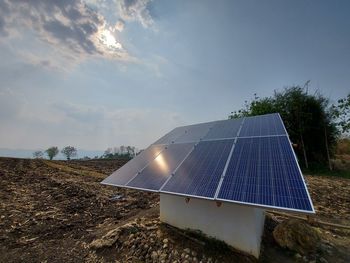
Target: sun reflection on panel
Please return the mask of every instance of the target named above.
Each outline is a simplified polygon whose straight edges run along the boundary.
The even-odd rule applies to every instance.
[[[159,169],[165,173],[168,173],[169,172],[169,168],[167,163],[162,154],[161,154],[157,156],[155,160],[156,164],[158,165]]]

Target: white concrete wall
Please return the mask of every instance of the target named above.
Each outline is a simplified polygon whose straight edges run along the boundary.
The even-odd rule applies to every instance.
[[[265,214],[263,209],[223,202],[219,208],[215,201],[192,198],[187,204],[184,197],[166,194],[160,194],[160,219],[161,221],[182,229],[188,229],[199,230],[207,235],[223,241],[235,248],[253,255],[257,258],[259,258],[261,237],[263,233]]]

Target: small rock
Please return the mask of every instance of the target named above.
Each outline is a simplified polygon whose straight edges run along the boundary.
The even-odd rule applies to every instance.
[[[188,248],[185,248],[184,251],[185,253],[190,254],[191,252],[192,251]]]
[[[320,263],[328,263],[328,261],[324,258],[322,257],[319,259]]]
[[[194,257],[198,256],[196,255],[198,254],[194,251],[192,251],[191,255]]]
[[[166,237],[164,240],[163,238],[163,243],[166,243],[164,244],[168,243],[168,239]]]
[[[165,249],[169,246],[168,245],[166,242],[163,246],[163,249]]]
[[[158,257],[158,255],[156,251],[153,251],[151,255],[152,260],[155,261]]]
[[[161,261],[166,259],[167,258],[167,254],[163,253],[162,253],[159,258]]]

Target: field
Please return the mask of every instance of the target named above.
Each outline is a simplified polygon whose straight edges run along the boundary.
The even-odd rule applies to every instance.
[[[157,194],[135,191],[100,185],[100,181],[123,164],[126,160],[54,161],[5,158],[0,158],[0,262],[257,262],[254,258],[240,253],[222,243],[201,236],[197,234],[176,229],[159,222],[159,198]],[[260,262],[350,262],[350,229],[343,226],[350,226],[350,179],[322,176],[306,176],[311,196],[317,212],[311,224],[321,238],[317,251],[307,255],[302,255],[281,247],[275,241],[272,234],[273,228],[289,217],[282,214],[268,213],[263,238]]]

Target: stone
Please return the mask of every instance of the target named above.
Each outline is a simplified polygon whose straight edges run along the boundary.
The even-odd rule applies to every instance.
[[[319,262],[322,263],[328,263],[328,262],[325,258],[321,257],[320,259],[319,257]]]
[[[110,247],[114,244],[115,244],[119,237],[120,231],[121,230],[117,228],[110,231],[100,239],[97,239],[93,241],[90,245],[90,248],[97,249],[105,247]]]
[[[167,258],[167,254],[166,253],[162,253],[159,257],[159,261],[160,259],[161,261],[166,259]]]
[[[192,251],[188,248],[185,248],[184,251],[185,253],[190,254],[191,252]]]
[[[153,251],[151,255],[151,257],[153,261],[157,260],[158,256],[157,252],[155,251]]]
[[[167,244],[168,243],[168,239],[166,237],[163,241],[163,243]]]
[[[306,255],[311,253],[315,251],[319,245],[320,241],[320,238],[316,230],[315,230],[308,224],[305,221],[297,219],[290,219],[284,221],[280,224],[274,229],[273,234],[275,241],[282,247],[287,248],[293,251],[295,251],[302,255]]]

